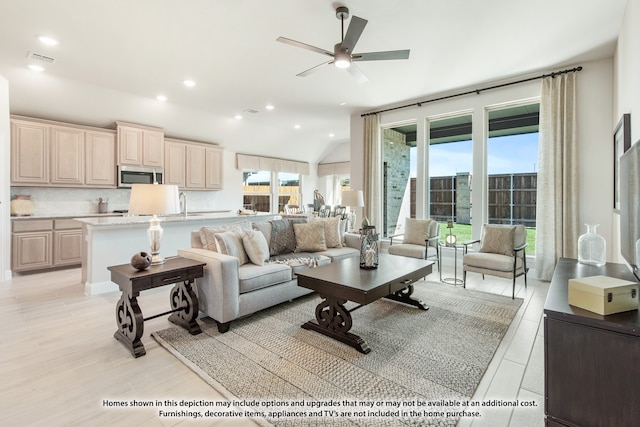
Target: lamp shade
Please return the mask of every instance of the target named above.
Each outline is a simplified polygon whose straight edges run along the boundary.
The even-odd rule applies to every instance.
[[[363,191],[359,190],[343,190],[341,194],[341,203],[343,206],[354,207],[364,207]]]
[[[180,213],[179,194],[177,185],[147,184],[132,184],[129,206],[129,213],[139,215],[159,215],[176,214]]]

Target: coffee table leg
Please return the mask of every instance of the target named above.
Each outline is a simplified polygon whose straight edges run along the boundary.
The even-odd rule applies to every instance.
[[[169,320],[173,323],[183,327],[188,330],[191,335],[196,335],[202,332],[200,327],[196,321],[199,309],[199,305],[197,297],[191,285],[194,280],[187,280],[185,281],[176,283],[172,289],[170,295],[171,308],[176,311],[170,315]]]
[[[344,306],[347,300],[329,296],[319,295],[324,299],[316,308],[316,317],[317,323],[309,321],[302,325],[302,328],[315,331],[342,342],[353,347],[362,353],[368,354],[371,350],[365,341],[360,337],[349,332],[352,326],[352,318],[350,312]]]
[[[414,306],[423,310],[428,310],[429,308],[426,304],[419,299],[411,296],[414,291],[413,285],[409,285],[408,287],[387,296],[386,298]]]
[[[118,328],[114,335],[114,337],[129,349],[135,358],[145,355],[146,351],[140,339],[142,337],[144,329],[144,322],[142,313],[137,301],[137,295],[128,295],[124,290],[116,306],[116,321]]]

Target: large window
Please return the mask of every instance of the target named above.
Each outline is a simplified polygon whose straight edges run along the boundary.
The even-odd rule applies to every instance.
[[[535,245],[538,143],[539,103],[524,105],[519,105],[489,111],[489,136],[487,144],[488,200],[488,222],[498,224],[521,224],[526,226],[528,239],[527,253],[535,253]]]
[[[243,208],[250,209],[262,212],[271,212],[271,172],[267,171],[243,171]]]
[[[302,209],[301,203],[300,186],[300,175],[298,174],[280,172],[277,173],[278,191],[278,212],[284,212],[284,205],[295,205]]]

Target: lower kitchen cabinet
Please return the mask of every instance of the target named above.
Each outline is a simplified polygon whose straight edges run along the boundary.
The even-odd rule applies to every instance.
[[[81,224],[71,219],[34,219],[13,221],[12,246],[12,271],[17,272],[25,272],[55,267],[77,265],[81,264],[82,258],[82,231]]]

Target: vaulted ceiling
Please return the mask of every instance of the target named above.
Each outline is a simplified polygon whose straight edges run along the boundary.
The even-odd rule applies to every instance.
[[[343,3],[326,0],[134,0],[0,0],[0,74],[10,82],[10,112],[103,127],[112,126],[115,119],[162,127],[169,136],[219,143],[231,151],[318,162],[349,139],[349,114],[474,85],[612,56],[626,0],[589,0],[587,8],[583,0],[544,0],[521,2],[510,0],[402,0],[351,0]],[[335,7],[345,5],[353,15],[369,20],[356,46],[355,52],[411,49],[409,60],[360,62],[359,67],[369,80],[360,84],[347,72],[326,64],[305,78],[295,75],[330,58],[275,41],[280,35],[331,51],[341,38],[340,21],[335,18]],[[41,34],[59,39],[58,46],[45,46],[37,40]],[[27,58],[29,51],[55,59],[52,63]],[[33,62],[43,65],[45,72],[33,72],[26,67]],[[185,78],[195,80],[195,87],[184,87]],[[164,103],[155,99],[160,93],[168,98]]]

